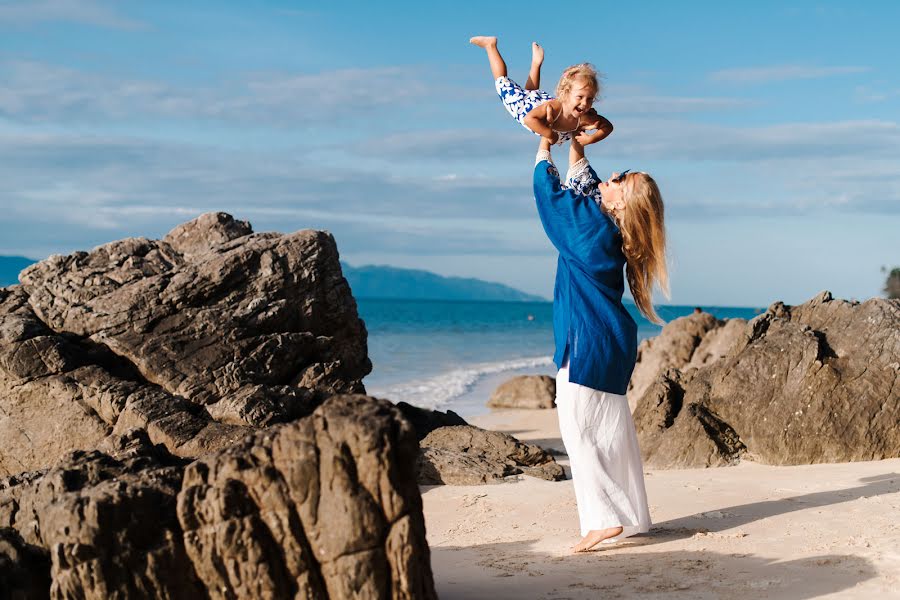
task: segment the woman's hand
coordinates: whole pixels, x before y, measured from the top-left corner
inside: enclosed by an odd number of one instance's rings
[[[551,144],[556,143],[559,138],[559,134],[554,132],[550,124],[549,116],[553,114],[550,102],[534,107],[524,118],[523,122],[527,128],[539,135],[551,140]]]

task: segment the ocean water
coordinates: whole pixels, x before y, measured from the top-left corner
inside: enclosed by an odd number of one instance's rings
[[[454,410],[466,418],[489,412],[485,404],[496,385],[517,374],[555,374],[556,368],[553,363],[552,304],[548,302],[495,302],[368,299],[357,299],[360,315],[367,325],[369,354],[374,370],[363,380],[369,394],[432,409]],[[718,318],[751,318],[765,310],[761,307],[700,307]],[[639,340],[657,335],[663,328],[647,321],[634,306],[626,305],[638,325]],[[692,313],[694,306],[657,306],[657,311],[665,321]]]

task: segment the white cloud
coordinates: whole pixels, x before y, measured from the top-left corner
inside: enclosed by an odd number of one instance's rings
[[[539,138],[523,128],[510,119],[502,131],[466,128],[442,129],[392,134],[369,139],[350,146],[347,150],[370,157],[398,157],[445,161],[468,161],[489,158],[500,158],[511,155],[524,155],[530,150],[536,150]]]
[[[754,106],[758,102],[744,98],[699,96],[691,97],[661,94],[646,86],[629,84],[610,85],[595,107],[602,114],[614,114],[619,116],[640,115],[661,115],[733,110]]]
[[[348,160],[340,168],[288,151],[232,151],[213,146],[161,142],[129,137],[0,131],[0,191],[5,217],[0,223],[0,237],[6,247],[35,248],[58,244],[67,251],[130,235],[161,235],[177,224],[205,211],[225,210],[242,218],[251,218],[257,230],[289,230],[311,227],[333,230],[343,248],[354,253],[471,254],[535,255],[547,249],[535,217],[530,175],[536,136],[512,128],[507,137],[489,132],[447,130],[422,134],[397,134],[372,145],[385,164]],[[898,124],[886,121],[852,121],[747,127],[705,126],[669,120],[623,119],[614,136],[589,150],[592,162],[601,170],[606,166],[650,170],[664,191],[669,218],[679,222],[775,214],[782,217],[836,213],[900,215],[900,174],[896,169],[900,139]],[[466,150],[448,169],[444,152],[451,148]],[[560,169],[567,156],[556,149],[555,156]],[[679,170],[689,163],[687,177]]]
[[[713,97],[684,97],[657,95],[636,95],[616,98],[603,102],[597,107],[599,112],[609,111],[621,115],[650,114],[668,114],[730,110],[749,107],[756,104],[749,100],[733,98]]]
[[[418,158],[392,155],[390,175],[379,169],[367,171],[350,163],[341,171],[296,161],[290,154],[234,152],[209,147],[113,137],[83,137],[73,134],[24,134],[0,133],[0,190],[5,218],[0,221],[0,238],[5,253],[41,257],[53,252],[70,252],[129,236],[161,237],[174,226],[207,211],[222,210],[251,221],[256,231],[291,231],[310,227],[332,231],[343,254],[361,263],[371,256],[415,256],[424,265],[445,263],[475,276],[472,265],[490,258],[498,264],[541,260],[554,255],[536,217],[530,186],[530,152],[523,154],[513,166],[494,168],[495,164],[482,158],[453,165],[453,179],[441,180],[406,166],[419,164]],[[664,160],[642,158],[639,165],[654,173],[663,190],[673,237],[688,224],[696,231],[714,231],[721,239],[748,227],[748,215],[777,219],[784,232],[805,232],[828,216],[855,218],[857,223],[885,223],[870,213],[900,214],[900,179],[894,159],[844,155],[833,157],[812,155],[788,160],[735,160],[727,165],[715,160],[683,177]],[[869,241],[870,231],[858,228],[839,238],[846,247]],[[591,160],[597,165],[623,157],[615,147]],[[762,132],[763,139],[791,136],[779,130]],[[823,132],[815,126],[798,138],[815,137]],[[825,132],[845,133],[860,124],[856,123]],[[551,267],[540,275],[552,281]],[[486,269],[477,275],[494,280]],[[676,136],[665,141],[674,145],[680,138]]]
[[[349,114],[359,117],[386,106],[407,105],[435,93],[441,84],[428,79],[421,69],[412,67],[388,67],[365,69],[345,69],[313,73],[251,73],[206,87],[181,87],[165,82],[135,79],[123,80],[34,61],[11,60],[0,63],[0,115],[23,122],[104,122],[109,119],[136,122],[151,118],[178,120],[215,120],[239,125],[249,123],[285,127],[335,124],[338,116]]]
[[[856,86],[853,91],[853,97],[857,102],[864,103],[880,103],[895,98],[900,97],[900,89],[883,88],[868,86]]]
[[[443,181],[412,170],[408,173],[386,173],[381,169],[368,170],[352,163],[340,170],[308,160],[298,161],[292,153],[228,151],[212,147],[124,138],[54,134],[0,133],[0,195],[6,206],[24,211],[45,210],[102,215],[110,219],[102,223],[120,223],[126,219],[139,220],[150,211],[131,207],[193,207],[200,212],[232,207],[268,210],[273,220],[277,211],[294,211],[292,217],[369,224],[379,221],[400,224],[412,215],[421,220],[438,219],[452,224],[452,219],[521,218],[532,206],[519,200],[530,195],[530,182],[505,179],[500,183],[488,177],[465,177]],[[100,226],[86,217],[85,227]],[[469,224],[460,230],[474,230]]]
[[[113,29],[129,30],[146,29],[146,24],[122,15],[116,10],[122,4],[116,5],[89,0],[39,0],[17,1],[0,1],[0,23],[25,24],[59,21],[78,23]]]
[[[758,84],[792,80],[817,79],[835,76],[864,73],[871,71],[871,67],[863,66],[834,66],[822,67],[796,64],[798,65],[779,65],[724,69],[715,71],[709,74],[709,78],[714,81],[733,83]]]
[[[689,160],[740,161],[796,160],[853,157],[893,157],[900,160],[900,125],[893,121],[875,120],[854,120],[747,126],[714,125],[673,119],[624,118],[617,121],[613,135],[589,149],[591,156],[626,158],[637,160]],[[483,161],[490,158],[496,163],[506,160],[520,161],[537,147],[537,137],[516,126],[506,132],[455,129],[396,134],[363,142],[350,149],[371,158],[380,155],[410,159],[429,159],[437,161]],[[553,149],[557,163],[565,159],[567,150]]]
[[[7,60],[0,63],[0,115],[22,122],[103,123],[112,120],[120,122],[139,122],[148,118],[178,121],[207,120],[236,125],[250,124],[282,127],[303,127],[331,123],[337,127],[346,121],[345,115],[368,119],[375,111],[393,107],[410,108],[426,112],[435,108],[434,98],[442,98],[447,102],[458,102],[477,91],[439,78],[434,69],[392,66],[363,69],[343,69],[312,73],[280,72],[254,72],[241,74],[203,86],[185,86],[157,80],[119,78],[31,60]],[[610,99],[602,99],[597,109],[619,115],[662,115],[734,110],[754,105],[752,100],[727,97],[685,97],[660,94],[645,86],[625,85],[611,86]],[[484,96],[479,89],[476,97]]]

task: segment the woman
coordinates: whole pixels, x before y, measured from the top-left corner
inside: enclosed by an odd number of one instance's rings
[[[586,551],[602,541],[608,543],[649,530],[650,522],[639,447],[625,392],[635,364],[637,349],[637,325],[621,302],[624,291],[623,266],[637,308],[652,322],[662,323],[651,303],[652,284],[656,281],[669,297],[665,252],[664,206],[656,183],[647,173],[614,173],[608,181],[601,182],[583,155],[583,147],[573,139],[566,185],[562,185],[550,154],[550,141],[542,137],[534,172],[534,193],[542,225],[559,254],[554,293],[553,317],[555,345],[554,361],[559,367],[557,378],[557,402],[560,431],[569,458],[583,540],[573,547],[574,552]]]

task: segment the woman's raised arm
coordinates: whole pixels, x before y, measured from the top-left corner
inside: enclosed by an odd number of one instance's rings
[[[551,162],[549,151],[541,147],[538,151],[537,162],[535,167],[533,185],[538,214],[548,238],[561,255],[580,263],[588,270],[603,270],[613,267],[612,247],[615,243],[612,223],[602,212],[597,202],[588,196],[582,195],[562,186],[557,169]]]
[[[579,193],[590,197],[598,203],[602,200],[598,185],[601,181],[591,167],[584,153],[584,147],[576,139],[572,139],[569,158],[569,169],[566,176],[564,187],[572,189]]]
[[[541,136],[539,146],[536,157],[535,164],[537,164],[543,160],[545,160],[553,164],[552,157],[550,152],[551,146],[550,140]]]

